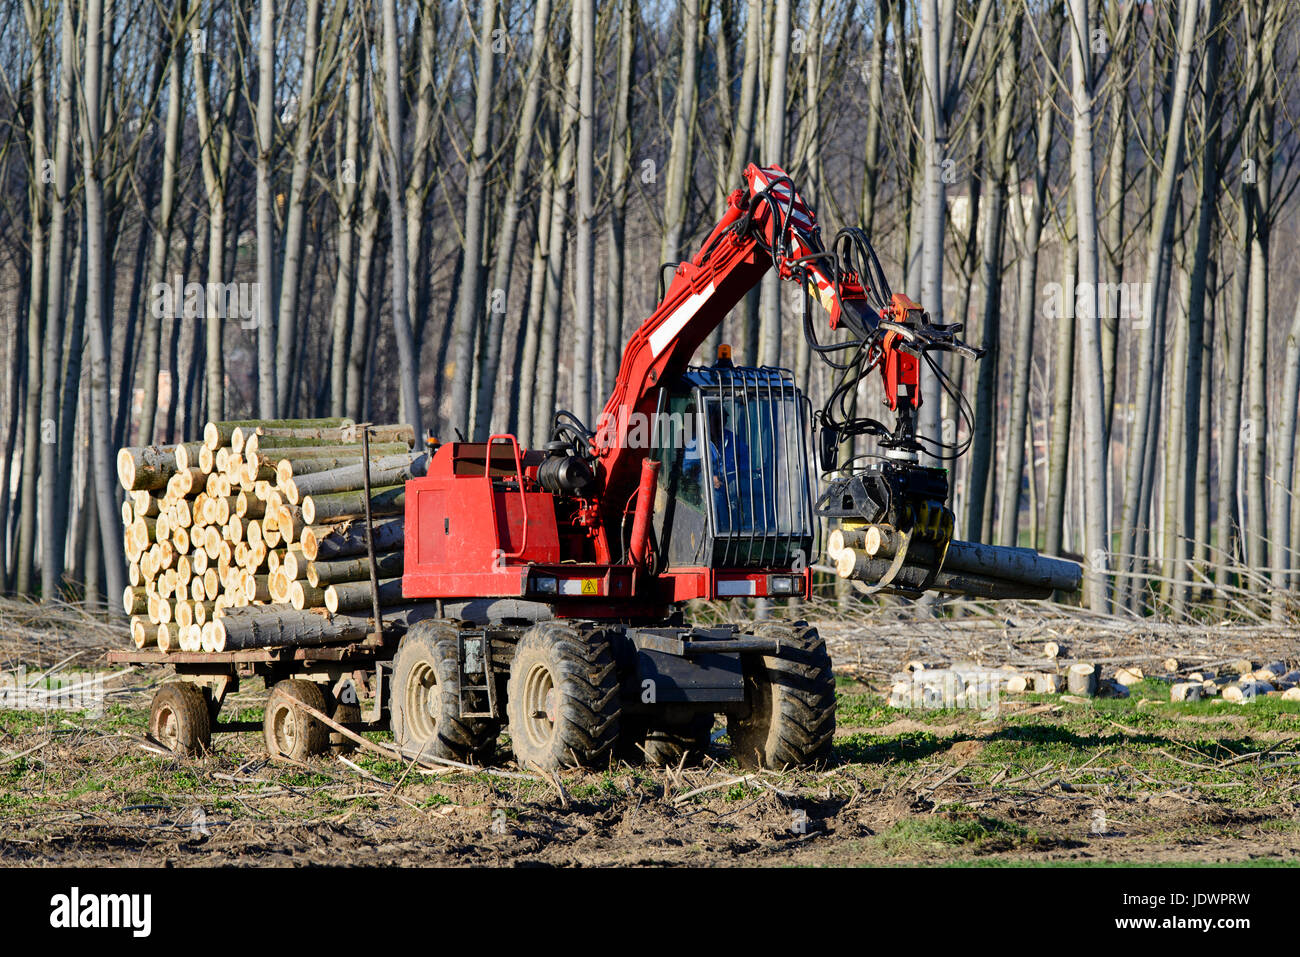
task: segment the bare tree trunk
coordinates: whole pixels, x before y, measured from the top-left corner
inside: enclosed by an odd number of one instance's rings
[[[1109,282],[1120,282],[1123,276],[1126,216],[1127,172],[1127,156],[1130,145],[1128,126],[1130,89],[1126,83],[1115,82],[1110,85],[1111,139],[1107,179],[1107,203],[1104,215],[1104,251]],[[1101,325],[1103,370],[1105,381],[1104,407],[1106,411],[1108,437],[1113,426],[1117,374],[1118,316],[1103,316]],[[1117,14],[1109,24],[1111,37],[1117,37],[1125,28],[1124,15],[1131,16],[1135,5],[1109,4],[1105,14]],[[1127,70],[1130,66],[1129,43],[1111,53],[1116,70]]]
[[[1194,549],[1192,556],[1197,569],[1195,594],[1204,596],[1204,582],[1209,581],[1213,563],[1211,540],[1211,455],[1213,428],[1211,394],[1213,379],[1213,338],[1216,310],[1214,299],[1207,301],[1202,335],[1203,341],[1201,365],[1199,415],[1197,436],[1198,454],[1195,473],[1191,479],[1194,497]],[[1217,290],[1215,261],[1211,260],[1207,270],[1206,289]]]
[[[555,163],[558,158],[552,148],[550,158],[542,171],[541,197],[537,207],[537,224],[526,312],[521,316],[520,341],[517,353],[516,368],[511,390],[515,420],[512,429],[522,441],[530,443],[536,433],[533,426],[535,405],[531,391],[536,380],[550,251],[551,212],[556,186],[556,172]]]
[[[406,295],[408,269],[403,198],[406,183],[402,150],[402,124],[403,118],[396,0],[383,0],[382,7],[384,45],[383,64],[386,110],[383,127],[388,171],[388,187],[392,235],[391,239],[393,328],[399,363],[400,415],[404,422],[413,426],[417,437],[423,433],[418,384],[418,358],[415,351]],[[485,0],[485,5],[495,6],[494,0]]]
[[[1207,35],[1205,57],[1201,67],[1205,104],[1206,129],[1199,153],[1201,187],[1197,209],[1196,234],[1186,298],[1188,304],[1187,327],[1186,405],[1182,423],[1171,414],[1170,429],[1181,429],[1185,455],[1178,478],[1183,507],[1178,517],[1181,522],[1181,535],[1176,532],[1173,612],[1183,612],[1188,595],[1184,584],[1191,577],[1185,561],[1202,557],[1196,553],[1208,547],[1208,448],[1200,448],[1208,432],[1208,393],[1205,384],[1210,377],[1205,371],[1205,315],[1207,307],[1207,281],[1217,201],[1220,190],[1220,127],[1223,120],[1219,82],[1221,43],[1218,0],[1210,0],[1205,6]],[[1200,523],[1203,503],[1206,525]],[[1190,533],[1193,543],[1185,541]]]
[[[1219,464],[1216,510],[1217,520],[1216,538],[1219,557],[1218,584],[1227,585],[1242,532],[1237,521],[1238,476],[1241,442],[1241,405],[1243,385],[1246,329],[1251,253],[1252,203],[1244,190],[1238,204],[1237,259],[1233,272],[1233,296],[1231,302],[1231,313],[1222,324],[1220,348],[1224,356],[1224,393],[1221,405]]]
[[[1100,330],[1095,300],[1077,319],[1079,353],[1080,396],[1083,407],[1084,437],[1082,448],[1085,470],[1084,534],[1089,604],[1093,610],[1105,613],[1111,610],[1106,575],[1110,548],[1106,508],[1107,464]],[[1073,20],[1070,29],[1073,122],[1073,178],[1077,232],[1079,284],[1095,292],[1097,285],[1097,228],[1092,119],[1095,99],[1095,88],[1089,44],[1088,0],[1067,0]]]
[[[496,20],[496,0],[482,0],[477,44],[478,64],[474,129],[467,173],[464,240],[465,262],[459,294],[459,308],[456,320],[454,361],[456,373],[452,383],[453,400],[450,425],[471,432],[470,404],[474,381],[474,348],[482,311],[482,252],[486,206],[486,186],[491,146],[492,95],[494,82],[493,32]]]
[[[757,93],[760,63],[762,58],[762,3],[758,0],[748,0],[744,60],[741,77],[740,97],[736,117],[731,149],[727,165],[725,182],[719,184],[720,189],[719,200],[725,200],[726,192],[739,186],[745,168],[753,152],[755,136]]]
[[[343,124],[343,164],[337,175],[336,193],[338,213],[336,230],[339,261],[331,310],[330,414],[337,417],[344,415],[352,325],[352,309],[356,270],[355,251],[362,98],[362,88],[365,81],[364,63],[359,48],[357,56],[347,62],[345,83],[347,88]]]
[[[25,361],[27,355],[26,324],[19,320],[27,293],[19,286],[14,289],[14,303],[11,313],[14,319],[5,369],[5,410],[7,418],[3,450],[3,461],[12,463],[20,429],[23,404],[21,400]],[[9,592],[11,580],[10,572],[14,565],[11,556],[9,529],[12,515],[11,472],[7,470],[0,481],[0,593]]]
[[[1276,547],[1287,533],[1268,522],[1268,495],[1265,489],[1266,475],[1265,456],[1268,433],[1267,387],[1270,250],[1272,220],[1276,214],[1272,207],[1273,191],[1272,177],[1277,89],[1275,54],[1281,21],[1280,6],[1252,0],[1256,17],[1262,18],[1262,31],[1258,46],[1262,86],[1256,113],[1254,156],[1258,157],[1253,195],[1256,206],[1253,231],[1247,339],[1247,410],[1253,438],[1246,449],[1246,540],[1248,564],[1260,570],[1271,558],[1275,566],[1282,562],[1283,554]],[[1284,483],[1290,480],[1290,470],[1283,477]],[[1273,544],[1270,556],[1270,537]]]
[[[271,418],[277,414],[276,345],[278,322],[275,294],[275,231],[272,178],[272,155],[274,148],[274,86],[275,0],[260,0],[258,56],[258,95],[256,113],[256,192],[257,282],[258,408],[260,417]]]
[[[524,85],[523,99],[509,183],[503,203],[499,241],[495,251],[484,340],[484,358],[480,375],[476,420],[473,431],[477,435],[484,435],[500,423],[494,408],[494,398],[499,387],[499,370],[510,291],[522,202],[538,117],[542,88],[542,70],[550,22],[550,0],[538,0],[534,10],[532,45]]]
[[[924,176],[921,205],[921,284],[919,301],[930,314],[933,322],[944,323],[943,272],[946,208],[944,164],[948,157],[948,122],[944,105],[947,63],[940,52],[942,26],[938,0],[920,0],[920,40],[923,80],[921,95]],[[922,364],[919,387],[924,400],[918,417],[917,430],[919,434],[935,440],[940,436],[938,383],[932,372]],[[981,458],[971,455],[971,506],[967,533],[983,527],[983,500],[990,452]],[[997,342],[997,329],[988,329],[991,320],[996,322],[996,314],[991,311],[984,316],[986,341]],[[978,415],[976,423],[989,436],[994,424],[986,415],[982,421]],[[990,356],[981,361],[981,370],[995,366],[997,357]],[[989,228],[988,233],[997,233],[997,228]]]
[[[97,610],[103,607],[103,570],[99,516],[100,511],[96,494],[97,483],[92,454],[88,459],[85,471],[85,500],[83,510],[85,514],[84,535],[82,542],[81,576],[83,580],[83,600],[89,609]],[[119,607],[115,601],[112,610],[114,614],[119,613]],[[111,484],[111,476],[106,483]]]
[[[417,5],[419,24],[418,47],[412,56],[419,61],[415,91],[410,170],[404,196],[407,229],[406,238],[408,268],[407,285],[408,313],[415,337],[416,356],[422,355],[429,312],[425,256],[428,244],[425,226],[427,201],[431,188],[428,173],[435,108],[433,93],[442,14],[437,4],[421,0]],[[439,415],[435,406],[435,421]],[[441,360],[438,364],[441,373]]]
[[[30,221],[30,249],[27,312],[27,342],[35,344],[43,341],[45,321],[45,288],[49,206],[48,196],[49,164],[46,124],[47,98],[47,61],[45,53],[49,26],[46,10],[37,8],[33,0],[24,0],[23,11],[33,52],[31,67],[31,165],[28,181]],[[41,416],[42,357],[40,349],[32,348],[28,351],[25,387],[25,430],[20,483],[19,544],[16,587],[19,594],[33,594],[38,520],[38,470],[44,427]],[[51,517],[42,515],[41,527],[44,531]],[[42,561],[43,579],[48,562]]]
[[[172,15],[168,69],[168,101],[165,125],[162,165],[162,178],[157,222],[153,234],[148,283],[151,300],[157,289],[167,281],[166,272],[176,200],[181,125],[184,111],[184,74],[186,31],[191,18],[189,2],[185,1]],[[139,423],[141,444],[152,444],[155,439],[155,422],[157,417],[158,387],[162,340],[162,316],[152,309],[146,320],[144,341],[143,400]],[[178,298],[182,290],[173,290],[173,299]]]
[[[1139,524],[1146,520],[1139,507],[1142,492],[1154,479],[1145,468],[1149,444],[1158,441],[1149,430],[1147,414],[1154,401],[1157,330],[1162,329],[1168,299],[1169,271],[1166,263],[1173,230],[1175,194],[1182,163],[1191,63],[1197,20],[1197,6],[1185,5],[1180,8],[1178,33],[1177,62],[1161,169],[1154,199],[1148,245],[1146,280],[1139,345],[1135,403],[1137,412],[1128,438],[1121,529],[1121,571],[1133,571]],[[1104,309],[1095,282],[1091,287],[1096,312]],[[1124,584],[1119,588],[1120,596],[1130,596],[1134,593]]]
[[[764,165],[783,163],[786,135],[786,95],[791,27],[791,15],[790,0],[776,0],[772,38],[768,88],[766,92],[767,107],[765,142],[765,156],[759,161]],[[760,327],[760,365],[781,365],[782,325],[780,295],[780,279],[774,271],[769,271],[763,276],[759,303],[761,312]]]
[[[1026,455],[1026,431],[1028,427],[1030,382],[1032,376],[1034,323],[1036,315],[1039,253],[1050,169],[1049,165],[1053,138],[1055,105],[1046,91],[1039,99],[1036,134],[1036,157],[1030,207],[1025,216],[1019,246],[1018,266],[1019,278],[1019,313],[1016,326],[1012,379],[1012,393],[1002,486],[1002,508],[998,540],[1005,544],[1017,545],[1021,484]],[[1018,188],[1013,198],[1013,220],[1020,221],[1022,213]],[[1054,16],[1053,44],[1049,49],[1058,49],[1060,19]],[[1030,457],[1030,484],[1033,488],[1033,463]],[[1028,444],[1032,452],[1033,440],[1031,429]]]
[[[65,0],[62,6],[63,26],[60,37],[60,65],[54,165],[46,323],[42,362],[40,421],[54,423],[60,420],[60,376],[64,371],[64,315],[65,311],[67,226],[71,186],[74,86],[73,64],[76,58],[76,37],[71,0]],[[65,565],[66,509],[59,496],[60,482],[59,443],[57,434],[41,444],[41,513],[44,519],[42,538],[42,593],[48,595],[56,594]]]
[[[79,224],[78,236],[73,255],[71,280],[67,287],[71,292],[71,320],[60,348],[65,358],[57,435],[59,445],[57,487],[55,491],[55,511],[65,514],[70,507],[73,494],[72,463],[76,452],[76,424],[82,391],[82,373],[86,348],[85,321],[86,307],[85,232],[84,221]]]
[[[372,131],[360,204],[361,211],[357,242],[358,246],[355,288],[351,316],[344,409],[346,414],[360,420],[366,418],[363,409],[363,396],[368,392],[366,372],[370,344],[378,324],[376,320],[377,310],[375,272],[375,258],[380,212],[377,200],[381,160],[379,131]]]
[[[579,420],[592,425],[592,351],[594,335],[595,275],[594,237],[595,223],[594,193],[595,139],[594,115],[595,103],[595,0],[574,0],[577,7],[575,37],[581,44],[576,175],[575,298],[575,331],[573,361],[572,410]],[[696,0],[686,0],[683,15]]]
[[[944,323],[943,266],[946,212],[945,183],[953,161],[948,155],[950,127],[960,93],[971,73],[992,5],[990,0],[980,1],[961,62],[954,68],[953,47],[956,24],[955,2],[945,2],[941,10],[938,0],[921,0],[919,25],[922,71],[921,100],[924,178],[921,208],[921,256],[920,301],[935,323]],[[924,363],[919,377],[921,394],[932,399],[923,402],[918,419],[917,433],[935,440],[941,437],[939,389],[936,377]],[[932,357],[939,369],[944,365],[940,353]]]
[[[803,184],[802,194],[814,209],[824,209],[832,204],[823,202],[824,167],[822,163],[823,151],[822,129],[823,125],[820,108],[822,94],[823,44],[817,41],[823,34],[823,8],[826,0],[812,0],[809,8],[808,39],[805,45],[803,112],[796,151],[800,180]],[[812,351],[806,335],[796,333],[794,373],[796,382],[806,394],[811,394],[810,374]],[[800,295],[799,299],[801,324],[803,316],[811,306],[808,297]]]
[[[695,111],[698,85],[698,34],[700,19],[700,0],[684,0],[679,6],[681,37],[679,79],[676,91],[665,187],[664,212],[665,229],[660,252],[660,262],[675,262],[680,259],[687,214],[694,155],[691,119]]]
[[[565,82],[563,88],[563,108],[556,148],[558,152],[554,186],[550,211],[549,242],[536,375],[537,386],[532,424],[533,445],[538,448],[549,439],[556,407],[563,270],[566,252],[566,219],[569,187],[573,180],[576,148],[574,133],[577,125],[581,64],[580,39],[575,15],[570,38]]]
[[[105,584],[109,594],[120,594],[125,586],[121,525],[116,502],[111,438],[108,329],[111,325],[111,303],[106,301],[103,190],[99,165],[102,132],[100,111],[102,46],[104,29],[102,0],[87,0],[84,25],[83,122],[82,140],[87,239],[87,328],[90,345],[91,368],[90,381],[93,426],[90,431],[92,459],[97,480],[94,488],[100,538],[105,562]]]
[[[224,418],[225,381],[224,373],[223,324],[216,292],[225,281],[226,209],[238,88],[242,78],[242,71],[235,65],[229,77],[220,116],[213,117],[209,92],[208,64],[203,59],[204,50],[201,44],[195,56],[196,116],[200,140],[199,148],[208,208],[207,270],[208,294],[204,305],[203,346],[205,372],[206,414],[209,420],[217,421]],[[259,313],[258,322],[264,323],[269,315]]]
[[[863,229],[871,235],[876,211],[880,162],[879,152],[883,116],[884,60],[889,0],[876,0],[870,52],[867,68],[867,112],[864,145],[863,178],[859,211],[859,219]]]
[[[614,110],[610,136],[610,211],[608,227],[606,317],[604,329],[603,384],[606,391],[610,390],[616,378],[624,341],[625,255],[624,249],[630,174],[630,157],[632,146],[631,124],[629,118],[631,107],[631,75],[635,51],[635,26],[639,17],[635,0],[623,0],[619,24],[619,49]],[[752,131],[752,102],[750,127]]]
[[[288,417],[296,406],[298,379],[291,376],[296,344],[295,328],[298,320],[300,275],[304,241],[305,198],[318,95],[316,76],[320,25],[320,0],[305,0],[305,31],[302,75],[297,107],[292,170],[285,225],[284,254],[280,287],[279,307],[276,317],[277,334],[276,381],[279,385],[279,416]]]

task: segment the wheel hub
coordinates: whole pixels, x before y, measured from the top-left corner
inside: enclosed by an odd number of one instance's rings
[[[438,724],[442,711],[441,691],[434,668],[429,661],[419,661],[412,667],[404,690],[403,701],[406,718],[406,737],[409,742],[424,743],[438,734]]]
[[[532,742],[539,746],[548,745],[555,733],[555,726],[559,719],[559,697],[550,671],[544,664],[536,664],[529,671],[525,679],[524,696],[525,730]]]
[[[297,738],[296,715],[292,706],[286,706],[281,708],[275,723],[275,734],[277,743],[284,754],[292,753]]]
[[[174,749],[179,737],[178,722],[175,712],[170,708],[164,708],[159,712],[158,729],[158,736],[161,742],[170,749]]]

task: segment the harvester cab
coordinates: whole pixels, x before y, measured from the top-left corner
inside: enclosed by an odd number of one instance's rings
[[[712,367],[691,367],[673,390],[665,390],[658,412],[651,459],[659,463],[653,525],[659,571],[691,567],[790,569],[798,576],[810,562],[816,540],[810,468],[808,404],[788,371],[774,368],[741,368],[722,361]],[[778,575],[770,593],[787,595],[804,591],[792,575]]]

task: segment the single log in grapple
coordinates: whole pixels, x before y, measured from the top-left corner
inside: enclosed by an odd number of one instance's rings
[[[166,661],[199,689],[160,691],[150,726],[164,744],[187,751],[207,748],[212,730],[246,728],[215,722],[222,700],[244,678],[259,674],[272,690],[262,727],[271,753],[301,759],[329,745],[330,735],[311,710],[351,727],[390,728],[404,754],[444,760],[488,761],[503,726],[523,767],[600,766],[616,754],[672,764],[705,751],[717,715],[725,716],[733,754],[743,766],[816,763],[828,757],[836,719],[831,661],[817,631],[802,621],[763,620],[747,628],[691,626],[682,611],[691,599],[799,599],[811,595],[812,559],[823,519],[834,524],[827,551],[839,573],[869,592],[1039,598],[1078,586],[1079,567],[1017,550],[954,541],[947,470],[921,465],[921,455],[963,451],[915,431],[923,366],[948,393],[969,427],[969,407],[931,353],[980,355],[904,296],[892,295],[865,233],[846,228],[826,250],[813,214],[780,168],[749,167],[722,220],[693,259],[679,264],[658,306],[628,341],[613,391],[594,429],[561,410],[544,450],[528,450],[512,434],[413,449],[409,428],[357,426],[346,420],[209,423],[202,444],[122,451],[119,477],[134,496],[124,509],[133,586],[125,600],[140,651],[112,655],[117,661]],[[805,315],[809,346],[838,372],[829,404],[813,416],[791,372],[735,366],[725,346],[712,366],[689,365],[699,346],[770,267],[825,307],[839,340],[822,344]],[[894,426],[857,414],[858,383],[878,371]],[[869,436],[876,451],[839,461],[842,450]],[[814,463],[822,469],[820,496],[814,497]]]

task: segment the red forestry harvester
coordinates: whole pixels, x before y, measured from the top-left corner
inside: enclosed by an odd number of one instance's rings
[[[545,449],[524,449],[512,434],[439,445],[431,456],[406,456],[390,468],[363,449],[289,484],[295,504],[303,488],[356,490],[324,496],[336,517],[363,515],[371,592],[362,594],[351,560],[310,566],[304,588],[298,558],[317,559],[316,550],[269,555],[250,521],[243,603],[210,610],[204,601],[176,603],[197,617],[176,633],[196,648],[110,654],[110,661],[170,663],[186,680],[163,686],[154,703],[150,729],[171,748],[202,751],[214,730],[249,730],[238,723],[214,724],[225,695],[245,677],[261,676],[272,689],[262,726],[271,752],[301,759],[364,728],[389,728],[408,757],[461,761],[488,759],[504,724],[522,767],[600,766],[615,753],[672,764],[707,747],[716,715],[724,714],[733,754],[743,766],[801,765],[828,757],[835,725],[835,689],[830,657],[818,632],[803,621],[761,620],[748,627],[690,625],[682,612],[689,600],[808,598],[821,521],[833,523],[826,548],[840,576],[867,592],[949,592],[990,598],[1039,597],[1078,587],[1078,566],[1037,556],[1032,550],[954,542],[947,470],[921,464],[922,453],[948,459],[963,449],[917,432],[922,368],[929,367],[970,430],[970,407],[932,354],[947,351],[978,358],[958,337],[961,326],[933,324],[918,304],[891,291],[864,232],[842,229],[827,249],[811,212],[781,168],[749,166],[723,217],[694,258],[679,264],[657,307],[628,341],[612,394],[593,428],[560,410]],[[711,366],[689,364],[703,342],[770,268],[824,306],[836,338],[823,342],[806,308],[802,319],[809,348],[836,370],[827,407],[813,413],[792,374],[778,367],[737,367],[724,346]],[[253,504],[279,516],[260,536],[315,526],[315,501],[294,512],[265,490]],[[878,371],[893,426],[857,413],[859,384]],[[239,481],[250,488],[279,468],[252,451]],[[403,508],[406,516],[380,536],[370,519],[373,503]],[[178,471],[168,485],[211,470],[185,468],[183,445],[160,454]],[[165,624],[170,607],[141,588],[127,592]],[[878,451],[838,461],[843,446],[871,436]],[[337,537],[335,556],[355,556],[355,531]],[[347,584],[329,587],[321,610],[317,576],[324,571]],[[144,545],[166,516],[136,521]],[[130,449],[123,486],[139,488]],[[214,527],[205,529],[212,558],[223,544]],[[363,597],[375,618],[346,616]],[[374,703],[364,715],[348,681]],[[149,548],[152,575],[168,548]],[[328,449],[297,453],[308,465]],[[221,422],[204,451],[221,445]],[[146,492],[142,515],[158,514]],[[374,479],[392,484],[371,495]],[[280,611],[264,604],[268,588]]]

